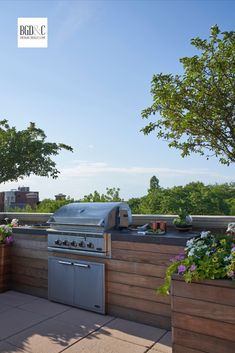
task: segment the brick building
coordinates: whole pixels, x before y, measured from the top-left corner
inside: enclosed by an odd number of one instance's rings
[[[39,201],[39,192],[32,192],[29,187],[19,187],[18,190],[14,189],[10,190],[11,191],[0,192],[0,210],[1,212],[6,211],[10,208],[23,208],[27,205],[28,205],[33,208],[35,208]]]

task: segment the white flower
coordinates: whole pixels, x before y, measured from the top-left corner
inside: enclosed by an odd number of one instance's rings
[[[202,244],[201,249],[205,249],[209,246],[206,245],[203,245]]]
[[[194,243],[194,239],[191,239],[186,242],[186,246],[187,248],[191,248],[192,247]]]
[[[207,238],[210,233],[210,231],[204,231],[202,232],[201,233],[201,237],[199,238],[205,239],[203,238]]]
[[[11,224],[13,227],[14,227],[18,226],[19,220],[17,219],[12,219]]]
[[[192,249],[188,252],[188,256],[193,256],[194,254],[194,249]]]
[[[232,260],[232,256],[231,255],[224,258],[225,263],[226,262],[230,262],[228,261]]]
[[[226,231],[227,232],[229,233],[230,231],[233,235],[233,232],[235,235],[235,222],[231,223],[230,224],[229,222],[228,227]]]

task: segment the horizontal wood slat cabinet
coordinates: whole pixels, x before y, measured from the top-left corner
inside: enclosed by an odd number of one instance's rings
[[[46,298],[48,297],[48,262],[47,239],[47,235],[39,234],[27,234],[27,230],[25,233],[14,234],[14,242],[12,248],[12,265],[11,288],[14,290],[41,297]]]
[[[3,292],[9,289],[10,288],[11,278],[11,246],[1,244],[0,247],[0,292]]]
[[[187,284],[179,276],[173,276],[172,283],[172,320],[173,342],[173,353],[185,352],[218,353],[235,353],[235,283],[228,281],[216,280],[196,282]]]
[[[41,297],[47,298],[48,284],[48,256],[57,256],[84,260],[88,261],[105,263],[106,279],[106,305],[108,314],[167,329],[171,328],[171,318],[170,297],[158,295],[154,290],[162,284],[166,268],[169,264],[172,257],[183,251],[183,246],[132,241],[126,241],[112,240],[112,259],[72,254],[48,253],[47,248],[47,237],[46,232],[26,232],[19,232],[14,235],[15,240],[12,249],[12,277],[11,288],[23,292]]]
[[[162,284],[166,268],[169,264],[172,257],[183,251],[183,247],[179,246],[151,243],[143,243],[123,241],[112,241],[112,259],[107,262],[106,271],[107,291],[108,299],[107,297],[108,312],[109,314],[163,328],[170,329],[171,325],[171,317],[170,298],[165,296],[158,295],[154,290]]]

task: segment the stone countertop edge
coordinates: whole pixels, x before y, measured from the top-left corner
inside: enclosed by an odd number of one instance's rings
[[[13,234],[23,234],[40,235],[38,236],[42,235],[46,235],[48,234],[47,229],[34,228],[22,227],[14,227],[13,230]]]
[[[112,241],[124,241],[128,242],[147,243],[167,245],[185,246],[187,241],[188,240],[200,234],[197,232],[192,231],[188,232],[181,232],[173,230],[169,230],[166,234],[162,235],[139,235],[135,232],[115,231],[111,231],[111,235]],[[49,230],[45,229],[35,228],[20,227],[18,228],[13,228],[13,234],[26,234],[38,236],[43,235],[47,235]]]

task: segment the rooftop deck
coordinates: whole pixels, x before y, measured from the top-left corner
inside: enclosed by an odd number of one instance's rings
[[[106,316],[51,302],[47,300],[14,291],[9,291],[0,294],[0,353],[57,353],[61,352],[70,353],[76,353],[80,352],[87,353],[147,353],[171,353],[171,336],[170,332],[163,329],[137,323],[110,316]]]

